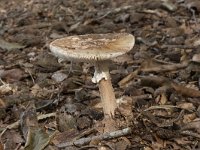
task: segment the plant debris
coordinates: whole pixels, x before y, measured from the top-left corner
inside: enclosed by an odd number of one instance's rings
[[[0,141],[0,150],[7,149],[34,149],[38,150],[49,149],[71,149],[75,150],[82,149],[129,150],[133,149],[156,150],[162,149],[187,150],[200,150],[200,47],[200,18],[200,0],[130,0],[124,1],[100,0],[86,0],[82,1],[70,0],[52,1],[44,0],[1,0],[0,5],[0,121],[1,136]],[[112,116],[112,121],[104,119],[104,115],[98,88],[92,81],[94,69],[91,64],[57,59],[50,51],[49,46],[52,41],[62,37],[90,34],[125,33],[133,34],[136,40],[134,48],[127,54],[114,59],[109,69],[118,107]],[[114,127],[114,131],[105,131],[105,123],[108,127]]]

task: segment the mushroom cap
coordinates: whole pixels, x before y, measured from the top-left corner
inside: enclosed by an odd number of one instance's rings
[[[69,36],[64,38],[58,39],[50,43],[50,49],[53,53],[53,54],[62,59],[66,60],[87,61],[99,61],[108,60],[126,53],[131,50],[134,45],[135,41],[135,39],[133,35],[126,33],[110,33],[106,34],[89,34],[83,35]]]

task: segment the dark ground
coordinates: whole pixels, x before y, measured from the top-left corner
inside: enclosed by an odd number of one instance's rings
[[[25,0],[0,0],[0,112],[1,141],[0,149],[11,150],[17,149],[36,150],[44,149],[49,150],[63,149],[70,150],[74,149],[123,150],[127,149],[134,150],[200,150],[200,144],[200,42],[200,1],[196,0],[117,0]],[[131,133],[120,137],[116,137],[111,140],[106,139],[102,140],[97,139],[74,146],[69,146],[65,148],[58,148],[59,144],[74,141],[88,137],[99,136],[102,132],[101,122],[103,117],[98,90],[97,86],[91,82],[94,70],[89,64],[81,63],[73,63],[72,71],[70,62],[59,62],[49,51],[49,43],[55,39],[71,35],[94,33],[109,33],[124,32],[132,33],[136,38],[136,43],[132,51],[122,57],[115,59],[110,67],[112,80],[120,110],[116,112],[116,122],[119,130],[126,128],[131,129]]]

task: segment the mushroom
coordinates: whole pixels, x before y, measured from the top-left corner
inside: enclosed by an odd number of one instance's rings
[[[109,71],[109,64],[111,61],[111,59],[124,54],[131,50],[134,47],[135,39],[133,35],[125,33],[110,33],[106,34],[89,34],[85,35],[69,36],[64,38],[58,39],[50,43],[50,49],[53,54],[59,58],[66,60],[84,62],[89,62],[95,65],[95,72],[91,82],[98,83],[100,94],[101,99],[103,107],[104,115],[105,118],[112,118],[117,107],[116,99],[112,85],[110,76]]]

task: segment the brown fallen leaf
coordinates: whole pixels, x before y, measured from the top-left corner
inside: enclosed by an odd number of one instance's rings
[[[25,47],[26,46],[21,45],[17,43],[11,43],[6,41],[2,39],[0,39],[0,48],[3,48],[1,49],[9,51],[14,50],[21,49]]]
[[[41,126],[40,128],[38,122],[37,117],[36,110],[34,102],[30,102],[28,106],[24,112],[22,113],[20,121],[21,129],[26,142],[25,141],[25,145],[24,149],[27,150],[41,150],[43,149],[48,145],[54,134],[55,133],[51,133],[49,135]]]
[[[197,117],[195,113],[190,113],[192,114],[187,114],[183,116],[183,123],[185,123],[186,124],[191,122],[197,118],[195,117]]]
[[[48,54],[42,54],[38,56],[36,61],[34,63],[36,68],[42,72],[54,72],[60,69],[62,65],[59,63],[58,62],[57,58],[52,55]]]
[[[200,97],[200,91],[198,90],[193,89],[185,87],[186,86],[175,84],[177,83],[172,83],[171,86],[180,94],[184,96],[191,97]]]
[[[168,100],[165,93],[161,93],[163,94],[157,96],[155,100],[156,102],[162,105],[166,104]]]
[[[31,94],[33,94],[33,96],[38,97],[44,97],[51,93],[52,92],[48,91],[49,90],[45,88],[41,88],[38,84],[36,84],[32,87],[31,88]]]
[[[5,70],[0,73],[0,78],[1,78],[7,82],[11,83],[21,80],[24,76],[25,73],[20,69],[11,69],[9,70]]]
[[[3,99],[0,98],[0,108],[6,108],[7,107],[7,103]],[[1,115],[0,115],[1,116]],[[1,118],[1,117],[0,118]]]
[[[62,132],[68,131],[69,132],[74,129],[75,130],[76,125],[76,121],[74,117],[73,116],[68,114],[65,112],[64,113],[58,112],[56,119],[58,130]]]
[[[185,102],[183,103],[177,104],[177,108],[178,107],[182,109],[184,109],[190,111],[194,111],[195,109],[195,107],[193,103],[189,103]]]
[[[192,58],[192,61],[196,62],[200,62],[200,52],[199,54],[195,54]]]
[[[0,95],[3,95],[8,93],[12,91],[12,87],[8,84],[4,84],[0,86]]]
[[[128,64],[130,64],[134,62],[131,56],[127,54],[125,54],[123,55],[113,59],[114,62],[121,64],[125,62]]]
[[[131,143],[128,138],[124,137],[120,137],[122,138],[116,143],[116,150],[123,150],[128,149],[128,148],[131,144]]]
[[[14,130],[5,130],[4,132],[3,130],[1,137],[0,150],[14,150],[19,149],[20,146],[24,141],[21,136],[20,133]]]
[[[79,131],[75,129],[72,129],[68,130],[64,132],[60,133],[56,133],[55,137],[53,138],[51,142],[55,145],[58,145],[65,142],[69,142],[75,140],[78,135],[79,137],[80,133],[81,132],[77,132]]]
[[[186,130],[190,130],[195,129],[199,134],[200,132],[200,125],[199,127],[200,123],[200,120],[196,120],[198,121],[193,121],[186,124],[181,128],[182,131]]]

